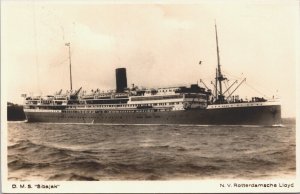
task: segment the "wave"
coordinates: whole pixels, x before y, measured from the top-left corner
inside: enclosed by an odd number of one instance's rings
[[[280,155],[280,156],[285,153],[281,152],[283,151],[274,151],[276,152],[268,153],[268,155]]]
[[[98,162],[94,160],[86,159],[84,160],[74,161],[65,163],[68,167],[70,169],[75,169],[79,171],[83,170],[85,171],[89,171],[89,172],[101,170],[105,168],[105,166],[99,162]]]
[[[27,120],[23,120],[19,121],[7,121],[7,123],[27,123],[29,121]]]
[[[93,153],[95,152],[88,149],[90,148],[89,146],[77,145],[72,145],[54,144],[52,143],[51,145],[42,143],[36,143],[32,141],[28,140],[20,140],[15,143],[8,146],[8,149],[15,150],[13,151],[17,150],[27,152],[25,151],[46,152],[50,154],[53,154],[53,152],[59,151],[59,153],[63,153],[65,154],[73,152],[84,152],[89,153],[87,152]]]
[[[184,163],[186,164],[178,165],[179,169],[180,167],[179,172],[184,173],[200,174],[203,175],[211,175],[211,173],[215,173],[220,170],[222,170],[222,168],[221,166],[211,165],[210,164],[204,165],[199,165],[191,163]]]
[[[23,140],[19,141],[13,145],[8,146],[8,151],[12,153],[11,154],[7,156],[11,157],[13,156],[17,158],[21,158],[25,159],[27,158],[32,162],[28,162],[23,160],[18,161],[18,159],[10,163],[11,167],[16,164],[16,168],[37,168],[44,167],[46,166],[42,166],[47,163],[58,164],[63,164],[63,163],[75,160],[74,156],[77,156],[82,155],[82,151],[76,151],[64,148],[62,148],[46,145],[34,143],[29,140]]]
[[[13,169],[11,170],[27,169],[37,169],[46,168],[50,166],[50,163],[35,163],[22,160],[18,159],[8,162],[8,168]]]
[[[8,145],[8,149],[12,149],[17,150],[24,152],[28,151],[41,152],[47,151],[48,152],[52,150],[63,150],[52,146],[49,146],[41,144],[35,143],[29,140],[20,140],[16,142],[16,143],[9,146]]]
[[[178,146],[164,145],[154,145],[148,142],[141,142],[139,145],[139,147],[150,149],[157,149],[162,151],[166,149],[168,149],[182,152],[189,151],[189,149],[182,146]],[[196,151],[200,149],[198,148],[194,148],[196,149],[190,149]]]
[[[15,149],[22,150],[32,148],[40,146],[36,144],[29,140],[20,140],[15,143],[8,146],[8,149]]]
[[[258,166],[262,168],[263,167],[267,167],[265,166],[270,167],[272,165],[277,164],[277,162],[275,162],[275,160],[270,161],[270,160],[258,158],[253,157],[255,158],[245,159],[244,161],[240,161],[240,162],[248,164],[251,164],[251,166],[256,165],[254,166]]]
[[[285,125],[281,124],[274,124],[276,125],[272,125],[272,127],[284,127],[282,128],[287,127]]]
[[[48,178],[48,181],[60,180],[69,181],[97,181],[99,180],[95,178],[90,176],[86,176],[78,174],[72,173],[68,173],[70,174],[59,174],[53,175]]]

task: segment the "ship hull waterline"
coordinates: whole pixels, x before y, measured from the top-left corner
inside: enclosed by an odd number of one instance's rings
[[[98,113],[88,113],[50,112],[25,112],[28,122],[37,122],[60,123],[92,123],[115,124],[181,124],[204,125],[277,125],[281,124],[281,105],[273,105],[271,106],[243,107],[212,109],[194,109],[173,111],[151,112],[134,112]]]

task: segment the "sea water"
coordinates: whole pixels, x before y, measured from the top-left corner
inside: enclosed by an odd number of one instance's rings
[[[269,127],[257,126],[204,126],[182,125],[109,125],[87,124],[61,124],[12,122],[8,124],[8,180],[84,180],[88,181],[109,180],[191,180],[214,179],[251,179],[294,178],[296,169],[295,154],[295,124],[286,124],[282,126]]]

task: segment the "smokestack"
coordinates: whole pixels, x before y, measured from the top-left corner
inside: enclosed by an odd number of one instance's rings
[[[127,88],[127,81],[126,72],[126,68],[117,68],[116,71],[116,92],[121,93],[119,92],[124,92],[124,89]]]

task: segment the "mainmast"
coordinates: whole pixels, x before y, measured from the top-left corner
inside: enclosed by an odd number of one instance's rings
[[[215,95],[217,101],[218,98],[218,70],[216,67],[216,71],[215,84]]]
[[[70,78],[70,89],[72,92],[72,76],[71,61],[71,56],[70,47],[70,43],[67,43],[64,45],[69,47],[69,64]]]
[[[219,52],[218,38],[217,29],[216,22],[215,24],[215,28],[216,38],[217,54],[217,60],[218,64],[217,65],[217,69],[216,80],[218,80],[219,84],[219,94],[221,94],[216,96],[218,101],[222,101],[224,100],[224,96],[222,90],[222,81],[226,79],[222,74],[221,71],[220,59]],[[217,84],[216,85],[217,87]]]

